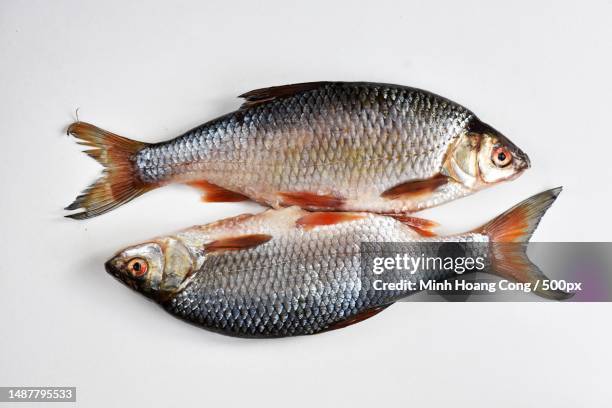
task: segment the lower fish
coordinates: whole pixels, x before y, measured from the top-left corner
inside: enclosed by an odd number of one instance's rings
[[[570,294],[561,291],[547,290],[536,283],[547,278],[526,256],[524,243],[528,241],[543,215],[562,190],[558,188],[537,194],[515,206],[481,227],[465,233],[447,236],[424,236],[433,225],[430,221],[363,213],[308,212],[297,207],[268,211],[255,215],[247,214],[184,230],[176,234],[158,238],[122,250],[106,263],[106,270],[125,284],[159,303],[171,314],[202,327],[228,335],[248,337],[277,337],[311,334],[345,327],[376,315],[397,301],[419,291],[405,286],[377,291],[376,282],[380,277],[363,269],[360,264],[362,243],[478,243],[472,256],[488,259],[489,271],[508,280],[533,284],[535,294],[552,299],[566,299]],[[412,271],[404,269],[393,270],[386,280],[395,282],[410,281],[442,281],[457,275],[454,270],[429,270],[422,267]],[[424,245],[416,245],[411,256],[421,257]],[[495,245],[499,243],[519,245]]]

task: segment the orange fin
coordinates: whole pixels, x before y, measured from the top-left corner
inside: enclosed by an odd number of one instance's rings
[[[381,197],[389,199],[396,199],[405,196],[418,196],[432,193],[439,187],[448,183],[449,178],[443,175],[439,174],[429,179],[411,181],[400,184],[385,191],[381,195]]]
[[[530,283],[533,291],[540,296],[551,299],[560,300],[569,298],[573,295],[560,290],[544,290],[542,281],[550,280],[537,266],[531,262],[526,253],[528,241],[545,213],[550,207],[561,192],[561,188],[556,188],[535,195],[525,200],[473,232],[487,235],[491,242],[491,273],[503,278],[525,283]]]
[[[299,218],[295,224],[307,230],[312,229],[317,226],[332,225],[364,218],[363,214],[344,212],[315,212]]]
[[[239,250],[253,248],[269,241],[273,237],[266,234],[249,234],[251,235],[246,235],[234,237],[228,237],[213,241],[205,245],[204,249],[208,252],[211,252],[227,250]]]
[[[283,205],[289,206],[296,205],[305,208],[328,209],[337,209],[341,208],[345,200],[343,198],[332,195],[323,195],[307,192],[280,192],[279,194],[282,198]]]
[[[79,144],[92,148],[84,152],[104,166],[105,170],[100,178],[86,189],[65,209],[70,210],[84,209],[83,211],[65,216],[74,219],[87,219],[107,212],[158,186],[157,185],[144,183],[138,177],[132,158],[136,153],[148,144],[128,139],[106,131],[95,126],[84,122],[76,122],[69,126],[67,133],[79,139]]]
[[[207,202],[237,202],[249,200],[249,198],[239,193],[234,192],[209,182],[203,180],[201,181],[196,181],[185,183],[200,190],[205,194],[202,197],[202,201]]]
[[[290,97],[299,93],[319,88],[328,83],[329,82],[311,82],[307,83],[301,83],[257,89],[243,94],[238,97],[243,98],[247,100],[241,105],[240,109],[244,109],[259,105],[260,104],[274,100]]]
[[[409,216],[402,214],[383,214],[394,218],[413,229],[415,231],[420,235],[424,237],[433,237],[438,235],[431,230],[439,226],[439,224],[433,221],[421,218]]]
[[[334,323],[323,331],[329,331],[344,328],[354,324],[359,323],[372,317],[376,315],[384,310],[393,303],[381,306],[380,306],[365,310],[355,315],[343,320]]]
[[[420,228],[416,226],[415,226],[410,225],[406,224],[421,236],[424,237],[434,237],[438,235],[434,232],[430,230]]]
[[[561,192],[563,187],[558,187],[535,195],[519,203],[476,230],[474,232],[488,235],[492,242],[528,242],[543,216],[553,203]]]

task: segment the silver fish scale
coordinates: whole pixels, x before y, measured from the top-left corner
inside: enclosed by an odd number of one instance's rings
[[[189,281],[185,288],[165,304],[167,310],[181,318],[210,329],[237,336],[274,337],[316,333],[368,309],[389,304],[411,293],[404,291],[380,291],[373,288],[374,275],[363,273],[360,267],[360,242],[394,242],[427,241],[415,235],[413,231],[391,218],[376,216],[369,216],[362,220],[306,231],[296,227],[253,249],[208,255],[202,266]],[[416,281],[424,277],[423,273],[392,276],[391,281],[405,279]],[[427,272],[427,278],[444,279],[450,275],[441,272]],[[473,239],[466,236],[462,240]]]
[[[204,124],[171,141],[150,146],[137,153],[136,162],[142,181],[154,183],[162,182],[204,180],[270,203],[274,201],[279,191],[307,191],[322,194],[333,194],[358,202],[363,193],[378,194],[402,182],[430,177],[438,173],[450,142],[463,131],[473,114],[462,106],[429,92],[401,86],[360,83],[324,83],[321,87],[245,108]]]

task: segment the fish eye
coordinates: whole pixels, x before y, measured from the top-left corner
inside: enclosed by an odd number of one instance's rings
[[[506,148],[502,147],[497,147],[499,148],[494,149],[491,158],[494,164],[498,167],[505,167],[511,163],[512,159],[512,155]]]
[[[141,277],[146,274],[148,269],[148,265],[147,261],[141,258],[133,258],[127,263],[127,268],[130,274],[134,277]]]

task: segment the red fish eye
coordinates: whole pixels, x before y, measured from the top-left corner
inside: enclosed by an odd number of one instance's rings
[[[146,274],[148,267],[148,263],[144,259],[140,258],[133,258],[128,262],[127,267],[128,271],[135,277],[140,277]]]
[[[512,159],[512,155],[505,147],[499,147],[494,150],[491,158],[494,164],[498,167],[504,167],[511,163]]]

